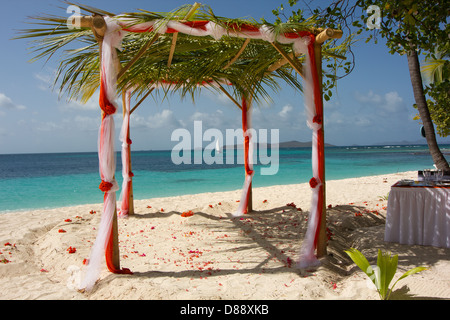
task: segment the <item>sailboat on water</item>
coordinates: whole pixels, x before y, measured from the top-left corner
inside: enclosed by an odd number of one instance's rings
[[[218,138],[216,141],[216,151],[217,153],[221,153],[221,150]]]

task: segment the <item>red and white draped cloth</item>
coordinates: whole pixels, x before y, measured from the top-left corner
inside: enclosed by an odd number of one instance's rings
[[[321,131],[323,123],[323,110],[320,79],[317,69],[317,62],[315,56],[314,44],[315,38],[314,34],[308,36],[303,43],[299,42],[293,45],[296,52],[305,54],[304,73],[304,84],[303,91],[307,116],[307,125],[313,131],[312,144],[312,168],[313,176],[309,182],[312,189],[312,198],[307,231],[301,247],[300,256],[297,266],[303,268],[313,267],[319,265],[319,261],[314,253],[316,246],[323,209],[324,185],[322,180],[324,176],[323,167],[324,155],[320,154],[324,148],[321,145],[323,131]]]
[[[91,250],[91,254],[87,266],[86,271],[81,283],[81,289],[91,290],[98,279],[102,269],[103,253],[109,270],[114,273],[131,273],[128,269],[117,269],[113,262],[113,221],[116,210],[116,192],[119,188],[115,176],[116,167],[115,158],[115,130],[114,115],[117,111],[116,94],[117,72],[115,65],[116,48],[120,48],[120,44],[124,35],[117,23],[111,19],[105,19],[107,26],[107,30],[105,34],[102,47],[100,97],[99,102],[102,113],[102,120],[99,132],[98,146],[99,168],[101,183],[99,187],[104,193],[104,199],[103,210],[96,240]]]
[[[136,25],[132,19],[116,16],[115,18],[105,17],[107,28],[102,47],[101,70],[100,106],[103,112],[98,144],[99,152],[99,166],[102,183],[99,188],[105,192],[103,211],[97,237],[92,250],[85,276],[82,281],[81,288],[91,289],[100,275],[103,253],[105,253],[106,263],[110,271],[116,273],[132,273],[127,269],[117,270],[112,262],[112,231],[114,214],[116,209],[116,193],[118,185],[115,179],[114,122],[113,116],[117,111],[116,96],[117,71],[115,65],[116,49],[120,49],[123,38],[129,32],[148,32],[155,31],[161,34],[179,32],[194,36],[211,36],[218,41],[223,35],[245,38],[258,39],[285,44],[292,44],[296,53],[302,53],[306,55],[304,93],[308,118],[307,124],[313,131],[312,163],[313,177],[310,181],[313,194],[307,233],[301,249],[299,266],[303,268],[318,264],[318,261],[314,254],[318,229],[322,211],[323,184],[320,178],[324,176],[323,172],[319,172],[323,155],[319,155],[319,137],[323,114],[319,78],[317,72],[314,51],[314,35],[306,31],[292,32],[276,35],[269,26],[235,25],[231,22],[227,28],[210,21],[189,21],[185,22],[156,20]],[[247,205],[249,188],[252,180],[253,172],[252,160],[253,148],[250,130],[250,113],[247,107],[247,101],[243,98],[243,123],[245,143],[245,167],[246,177],[242,194],[243,198],[236,213],[243,214]],[[129,168],[128,149],[131,142],[129,138],[129,92],[125,100],[127,105],[122,130],[122,154],[124,183],[121,198],[120,216],[126,216],[128,209],[128,196],[124,194],[129,190],[129,184],[132,174]]]
[[[245,179],[238,208],[233,215],[236,216],[240,216],[243,214],[247,213],[247,209],[249,198],[249,192],[251,187],[252,179],[254,174],[253,165],[253,149],[254,145],[252,137],[251,122],[251,105],[244,96],[242,99],[242,120],[244,140],[244,155],[245,175]]]
[[[134,175],[131,170],[130,165],[130,146],[132,142],[130,138],[129,126],[130,122],[130,102],[131,90],[126,90],[124,99],[125,101],[124,110],[124,114],[121,132],[120,135],[120,140],[122,143],[121,158],[122,156],[122,174],[123,180],[121,193],[120,198],[121,205],[118,214],[119,218],[124,218],[128,217],[129,205],[129,201],[132,184],[132,178]]]

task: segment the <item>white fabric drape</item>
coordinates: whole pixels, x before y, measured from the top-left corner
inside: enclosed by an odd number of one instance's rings
[[[130,175],[130,148],[129,133],[130,111],[130,102],[131,90],[127,90],[125,93],[124,117],[123,118],[122,127],[119,138],[122,143],[121,157],[122,161],[122,175],[123,179],[121,191],[120,198],[121,205],[119,213],[119,217],[123,218],[128,216],[129,206],[129,198],[130,188],[129,184],[133,178]]]
[[[115,126],[113,113],[109,114],[104,114],[99,132],[98,149],[100,175],[102,182],[113,184],[109,190],[105,192],[103,210],[96,240],[92,248],[85,275],[81,283],[81,289],[91,290],[93,286],[98,279],[102,268],[102,263],[106,247],[111,235],[114,215],[116,208],[116,192],[119,188],[115,178],[116,163],[115,158],[115,148],[114,144],[115,138]],[[124,34],[115,21],[106,16],[107,30],[103,39],[102,52],[101,77],[106,93],[107,99],[117,110],[116,95],[117,71],[114,63],[116,56],[116,48],[120,48],[120,44]]]
[[[276,35],[271,26],[263,25],[257,30],[233,30],[227,29],[211,21],[207,22],[202,28],[194,27],[178,21],[166,21],[156,20],[138,24],[137,25],[133,19],[129,19],[118,16],[115,18],[120,25],[129,32],[146,32],[155,31],[158,33],[162,34],[166,33],[169,28],[188,35],[197,36],[210,36],[217,40],[221,39],[224,35],[243,38],[258,39],[270,42],[276,41],[283,44],[295,44],[300,43],[299,46],[302,46],[304,42],[301,37],[287,37],[282,34]]]
[[[299,268],[305,268],[318,266],[319,262],[315,254],[315,241],[316,235],[319,225],[319,206],[323,206],[319,201],[319,195],[321,184],[319,173],[318,137],[318,132],[322,125],[313,121],[317,115],[316,106],[317,101],[315,101],[314,90],[313,72],[316,72],[312,63],[309,47],[312,43],[310,38],[306,37],[294,44],[294,49],[296,53],[301,53],[305,55],[305,61],[302,69],[304,74],[303,90],[305,109],[307,116],[307,125],[312,131],[312,169],[313,177],[318,184],[312,188],[312,197],[309,214],[307,231],[301,247],[299,260],[297,264]]]
[[[389,194],[385,230],[385,241],[411,245],[426,245],[450,248],[450,188],[404,187],[393,187]]]
[[[250,105],[248,105],[247,113],[247,123],[244,125],[248,128],[244,133],[244,140],[246,136],[249,138],[248,157],[245,161],[247,163],[248,169],[246,173],[244,184],[241,192],[241,196],[239,204],[237,210],[233,214],[233,216],[241,216],[247,211],[248,199],[250,188],[254,174],[253,164],[254,142],[252,135],[252,131],[251,118],[252,109]],[[245,155],[245,144],[244,146],[244,157]]]

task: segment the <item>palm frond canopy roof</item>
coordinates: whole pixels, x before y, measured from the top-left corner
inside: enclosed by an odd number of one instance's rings
[[[308,34],[318,35],[323,30],[315,28],[313,20],[307,20],[302,23],[289,23],[274,25],[259,23],[251,19],[229,19],[216,16],[209,6],[196,4],[183,6],[170,13],[158,13],[142,10],[137,12],[118,15],[87,6],[77,5],[87,14],[112,17],[118,20],[126,33],[122,43],[122,50],[117,53],[121,66],[126,66],[126,71],[118,78],[118,91],[131,87],[139,94],[145,94],[153,84],[171,83],[170,90],[180,92],[182,96],[190,95],[194,98],[196,92],[206,85],[210,88],[216,89],[225,83],[232,87],[237,97],[252,91],[254,100],[270,99],[268,89],[278,91],[279,79],[298,89],[302,89],[298,71],[302,67],[298,64],[297,73],[272,43],[280,35],[287,37],[297,37]],[[70,99],[88,100],[99,87],[100,69],[100,60],[98,52],[98,38],[89,27],[73,28],[67,22],[67,17],[43,16],[33,18],[39,28],[22,30],[19,38],[37,38],[32,41],[36,59],[49,58],[61,52],[55,82],[61,92],[66,92]],[[168,28],[170,22],[177,22],[190,28],[205,29],[209,21],[227,31],[219,37],[193,35]],[[261,28],[269,28],[274,37],[273,41],[248,37],[244,35],[256,32]],[[342,54],[341,47],[332,48],[324,43],[323,54],[338,57]],[[292,44],[276,43],[289,56],[294,56]],[[142,29],[146,25],[150,27]]]

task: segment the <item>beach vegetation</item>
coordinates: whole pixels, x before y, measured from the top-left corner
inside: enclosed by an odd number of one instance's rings
[[[303,10],[292,11],[287,20],[294,20],[308,12],[319,25],[325,25],[331,28],[340,28],[346,33],[353,33],[359,36],[356,40],[365,40],[365,42],[383,43],[387,48],[390,54],[399,54],[406,57],[416,107],[425,132],[425,137],[434,163],[437,168],[446,171],[450,171],[449,165],[438,146],[433,121],[444,124],[437,129],[441,135],[448,134],[448,113],[449,115],[448,98],[450,84],[444,80],[440,85],[435,84],[424,89],[419,58],[430,59],[436,51],[441,52],[448,50],[448,36],[450,29],[448,22],[448,3],[444,0],[401,0],[397,1],[387,0],[335,0],[328,2],[324,8],[314,1],[310,1]],[[282,18],[285,7],[281,6],[273,13]],[[293,7],[301,3],[305,3],[297,0],[289,0],[289,5]],[[353,60],[347,75],[354,69],[355,59]],[[427,94],[431,99],[427,102]],[[350,47],[348,52],[353,52]]]
[[[379,199],[382,200],[388,200],[389,196],[389,192],[384,196],[379,196]]]
[[[431,118],[436,126],[436,132],[442,137],[450,136],[450,106],[448,102],[450,99],[450,63],[449,59],[450,55],[450,43],[447,43],[444,48],[438,49],[427,58],[425,60],[421,67],[422,75],[426,84],[425,91],[426,95],[431,99],[427,99],[427,103]],[[418,113],[414,119],[415,120],[420,120],[420,116]],[[417,104],[413,105],[417,110]]]
[[[375,286],[381,300],[389,300],[395,286],[399,281],[411,275],[427,269],[426,267],[416,267],[404,273],[398,278],[390,288],[389,287],[397,271],[398,261],[398,255],[392,256],[390,252],[385,252],[380,249],[378,250],[377,265],[375,266],[370,265],[366,257],[358,250],[354,248],[351,248],[345,251],[356,265],[366,274]]]

